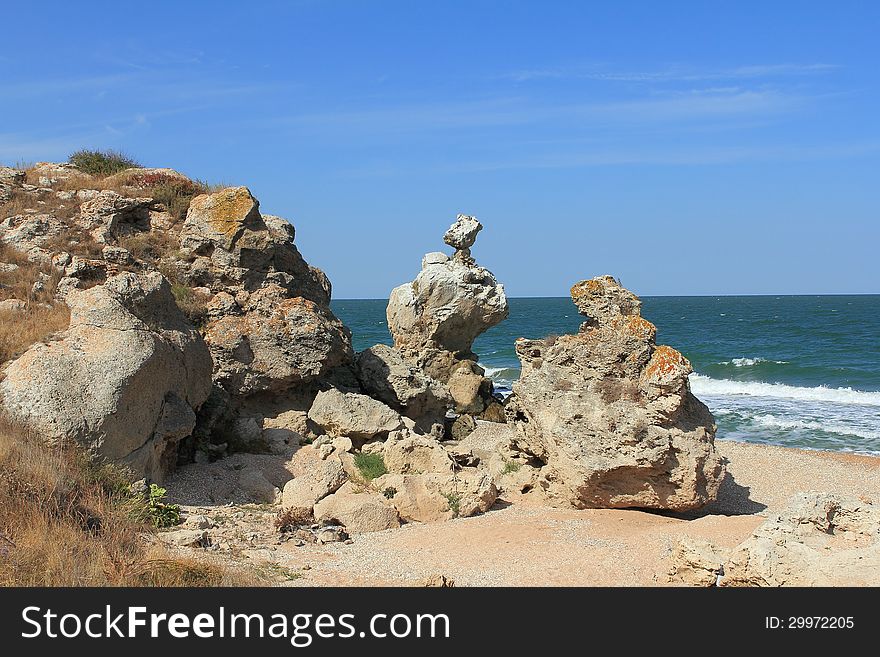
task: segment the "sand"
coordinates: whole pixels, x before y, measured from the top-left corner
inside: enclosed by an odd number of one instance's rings
[[[698,512],[687,514],[656,513],[634,510],[570,510],[536,506],[503,499],[486,514],[434,524],[410,524],[396,530],[352,536],[352,542],[322,545],[282,543],[262,529],[271,519],[270,508],[202,507],[187,510],[214,516],[235,513],[249,528],[243,537],[252,547],[243,553],[255,563],[264,562],[293,578],[284,583],[295,586],[384,585],[419,585],[431,575],[441,574],[454,580],[456,586],[532,586],[665,585],[671,550],[681,536],[701,537],[721,547],[733,547],[745,539],[768,514],[781,509],[793,494],[809,490],[832,491],[880,501],[880,458],[836,452],[810,451],[718,440],[717,449],[728,461],[728,474],[717,502]]]

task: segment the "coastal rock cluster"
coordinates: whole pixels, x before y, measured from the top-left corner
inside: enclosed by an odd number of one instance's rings
[[[535,340],[519,339],[515,349],[522,363],[522,373],[505,410],[517,434],[508,447],[510,457],[524,466],[534,477],[528,485],[540,490],[554,503],[581,508],[615,508],[636,507],[682,511],[701,507],[715,498],[725,470],[714,448],[715,423],[710,411],[689,391],[688,376],[692,370],[689,362],[675,349],[655,343],[656,327],[640,316],[640,300],[609,275],[575,283],[570,294],[580,313],[587,318],[577,334]]]
[[[523,372],[508,400],[497,394],[474,352],[474,340],[509,315],[504,287],[471,254],[482,225],[475,217],[460,214],[442,238],[453,251],[427,253],[415,278],[391,291],[386,313],[393,345],[379,344],[354,354],[350,332],[330,310],[331,282],[299,254],[293,224],[265,213],[246,186],[210,189],[171,169],[130,169],[108,177],[89,176],[70,164],[39,163],[26,171],[0,167],[0,314],[8,330],[0,334],[0,410],[7,419],[52,443],[76,442],[96,456],[127,466],[133,477],[161,482],[179,464],[212,480],[203,498],[218,506],[234,499],[269,505],[282,536],[302,536],[321,543],[416,522],[430,523],[484,513],[499,499],[526,495],[556,506],[578,508],[638,508],[688,512],[715,500],[727,472],[714,446],[715,418],[689,389],[690,362],[672,347],[656,344],[656,327],[641,316],[641,300],[609,275],[582,281],[571,287],[571,299],[585,319],[577,334],[516,341]],[[670,581],[700,585],[877,584],[880,515],[870,501],[811,493],[799,496],[785,512],[772,516],[733,551],[688,539],[675,549]],[[205,544],[202,526],[167,538],[179,545]],[[511,438],[497,439],[503,421]]]

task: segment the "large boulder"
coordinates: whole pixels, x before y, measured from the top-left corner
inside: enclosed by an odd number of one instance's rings
[[[304,472],[287,482],[283,488],[281,504],[284,511],[301,512],[310,512],[315,503],[338,490],[347,480],[347,475],[340,460],[336,458],[329,458],[325,460],[318,460],[308,471]]]
[[[268,285],[248,295],[246,301],[226,315],[221,315],[206,326],[205,337],[214,359],[216,382],[233,395],[244,396],[260,392],[282,392],[290,388],[313,381],[333,369],[350,361],[352,355],[349,332],[327,307],[302,297],[287,297],[283,288],[273,284]]]
[[[329,309],[330,283],[325,275],[305,262],[294,244],[295,231],[291,224],[280,218],[259,213],[259,203],[246,187],[234,187],[199,196],[192,200],[180,234],[181,251],[185,259],[176,263],[178,278],[190,286],[203,286],[213,294],[207,304],[208,324],[204,333],[215,363],[214,379],[236,403],[249,396],[260,393],[283,393],[317,380],[337,367],[351,364],[353,357],[349,332]]]
[[[76,223],[81,227],[91,231],[94,238],[99,242],[107,242],[134,234],[149,231],[153,217],[162,213],[156,201],[151,198],[128,198],[108,189],[100,192],[97,196],[82,203]]]
[[[430,432],[433,425],[443,422],[448,407],[453,405],[449,390],[442,384],[428,376],[418,367],[405,359],[398,350],[387,345],[377,345],[359,353],[357,359],[357,377],[365,393],[380,400],[416,422],[417,427],[424,432]]]
[[[373,481],[374,487],[382,491],[404,520],[421,522],[434,522],[469,516],[488,511],[497,499],[498,492],[491,475],[486,471],[474,468],[465,468],[453,473],[429,472],[417,474],[387,474]]]
[[[314,507],[314,517],[316,522],[325,524],[340,523],[351,533],[366,533],[401,527],[397,510],[379,493],[358,487],[349,481],[337,491],[321,500]]]
[[[880,507],[855,498],[827,493],[809,492],[796,495],[781,513],[772,516],[755,530],[753,534],[730,553],[724,561],[723,575],[717,583],[722,586],[880,586]]]
[[[211,358],[203,339],[184,317],[176,305],[168,282],[158,273],[143,274],[123,273],[87,290],[71,290],[65,298],[71,313],[70,327],[47,344],[37,344],[7,366],[0,390],[3,407],[13,420],[20,422],[52,441],[74,440],[100,456],[129,465],[137,474],[159,480],[175,465],[177,443],[192,432],[196,419],[195,411],[207,399],[211,385]]]
[[[516,351],[522,363],[522,374],[506,406],[507,420],[517,429],[509,449],[535,468],[536,484],[553,503],[580,508],[613,508],[636,507],[682,511],[701,507],[715,498],[725,471],[714,446],[715,423],[710,411],[689,390],[688,375],[692,370],[688,361],[672,347],[655,345],[656,327],[641,317],[638,299],[608,275],[574,285],[571,296],[587,319],[577,334],[538,340],[517,340]]]
[[[361,441],[387,436],[389,432],[400,429],[404,426],[400,415],[388,406],[379,401],[365,395],[354,393],[345,393],[335,389],[319,392],[308,414],[309,419],[319,426],[330,436],[344,436]]]

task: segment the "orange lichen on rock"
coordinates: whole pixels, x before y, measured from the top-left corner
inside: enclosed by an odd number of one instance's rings
[[[659,378],[676,374],[681,372],[685,373],[689,373],[693,370],[690,363],[678,350],[666,345],[659,345],[655,349],[645,370],[645,374],[646,378]]]
[[[649,321],[638,315],[625,315],[614,320],[614,328],[626,332],[641,340],[652,340],[656,334],[656,327]]]

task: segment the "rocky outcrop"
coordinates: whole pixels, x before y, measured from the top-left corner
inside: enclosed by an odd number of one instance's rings
[[[508,304],[503,288],[489,271],[477,265],[471,256],[469,247],[461,246],[451,258],[441,253],[428,254],[423,261],[422,270],[413,282],[394,288],[390,297],[387,312],[388,325],[397,348],[415,355],[431,376],[445,382],[448,378],[456,360],[474,359],[472,345],[475,338],[508,316]],[[447,233],[447,241],[454,245],[472,244],[477,231],[462,226],[480,225],[473,217],[459,215],[458,220]],[[460,233],[470,235],[468,239],[449,237]]]
[[[655,345],[656,327],[640,316],[640,300],[608,275],[573,285],[571,297],[586,320],[577,334],[538,340],[519,339],[515,347],[522,364],[522,374],[505,409],[509,420],[517,429],[509,447],[515,459],[534,470],[535,483],[553,503],[581,508],[613,508],[636,507],[683,511],[700,507],[714,499],[725,470],[714,448],[715,422],[710,412],[689,390],[690,363],[672,347]]]
[[[482,333],[508,316],[508,303],[503,288],[489,271],[475,263],[470,251],[482,226],[474,217],[460,215],[443,238],[456,251],[451,257],[441,252],[429,253],[423,258],[421,271],[413,282],[396,287],[391,294],[387,310],[388,325],[394,339],[394,352],[376,347],[363,360],[364,373],[360,378],[368,389],[375,390],[391,405],[402,408],[413,402],[412,389],[434,388],[429,406],[451,405],[459,413],[479,414],[498,401],[493,398],[491,381],[476,363],[477,357],[472,350],[473,341]],[[407,363],[430,381],[438,382],[446,387],[423,383],[401,383],[404,369],[399,362]],[[389,381],[382,381],[383,362],[395,364],[386,368]],[[417,420],[417,413],[406,413]]]
[[[211,359],[206,345],[175,304],[169,283],[158,273],[143,274],[123,273],[87,290],[73,290],[66,296],[71,316],[69,328],[47,344],[38,344],[7,366],[0,388],[4,410],[14,419],[48,439],[58,441],[75,440],[102,457],[128,464],[136,473],[160,480],[177,461],[176,444],[194,431],[196,411],[207,398],[211,387]]]
[[[670,560],[668,582],[695,586],[750,587],[812,586],[880,586],[880,509],[870,502],[846,496],[811,491],[794,496],[784,510],[771,516],[744,541],[732,549],[721,549],[705,541],[685,537],[674,547]]]
[[[380,494],[348,482],[337,491],[315,504],[313,513],[316,522],[323,524],[342,524],[349,533],[366,533],[401,527],[397,510]]]
[[[324,274],[304,261],[294,244],[295,231],[292,225],[279,218],[260,214],[258,202],[244,186],[196,197],[191,203],[180,236],[181,248],[189,263],[178,263],[179,276],[189,285],[207,287],[213,295],[208,304],[211,321],[206,328],[205,336],[215,362],[215,380],[231,396],[240,397],[262,392],[281,392],[314,380],[338,366],[351,362],[350,333],[329,309],[330,283]]]

